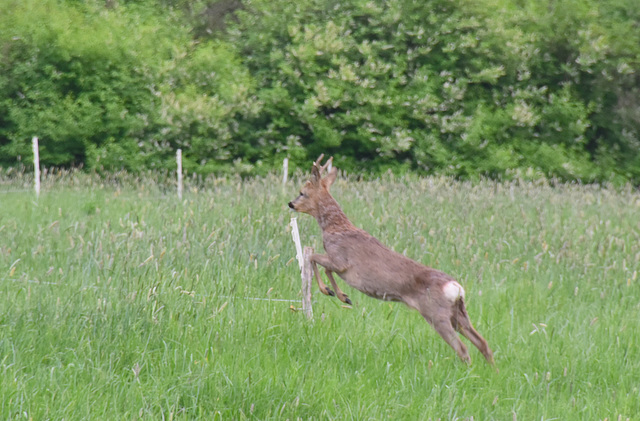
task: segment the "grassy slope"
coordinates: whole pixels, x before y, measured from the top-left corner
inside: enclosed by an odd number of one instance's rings
[[[243,297],[299,299],[299,278],[289,231],[286,203],[299,189],[292,183],[283,191],[276,176],[242,183],[237,180],[212,180],[197,192],[189,188],[182,204],[152,180],[102,185],[85,178],[46,182],[38,202],[27,192],[0,193],[0,419],[160,418],[253,419],[468,419],[624,419],[640,413],[640,277],[640,194],[581,186],[465,184],[442,179],[388,179],[375,182],[337,181],[334,194],[352,220],[398,251],[457,276],[466,289],[471,320],[494,348],[499,374],[486,365],[477,350],[472,349],[473,366],[466,367],[418,314],[401,305],[375,301],[345,286],[355,305],[345,310],[336,299],[314,292],[315,323],[289,308],[299,303],[248,300]],[[319,229],[309,216],[298,217],[303,242],[320,249]]]

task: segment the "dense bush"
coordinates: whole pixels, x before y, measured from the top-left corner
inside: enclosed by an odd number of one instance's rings
[[[172,166],[176,148],[185,148],[185,168],[210,172],[218,169],[214,163],[238,157],[235,133],[238,112],[250,115],[255,107],[248,99],[252,85],[250,75],[223,41],[199,42],[191,37],[189,30],[170,9],[164,14],[132,2],[107,10],[97,4],[49,0],[1,0],[3,13],[0,17],[0,42],[3,59],[0,63],[0,164],[11,164],[21,157],[30,157],[30,140],[33,135],[41,138],[41,160],[43,165],[84,166],[91,168],[124,168],[135,171],[150,167]]]
[[[81,7],[67,5],[58,1],[4,0],[0,19],[3,57],[0,66],[0,149],[4,164],[20,156],[29,156],[29,142],[32,136],[40,136],[42,143],[41,159],[46,165],[95,165],[103,151],[129,152],[122,156],[123,161],[137,158],[131,144],[142,138],[157,102],[149,90],[156,67],[151,49],[153,42],[145,27],[134,24],[125,13],[96,14]]]
[[[230,33],[233,44],[240,48],[245,61],[260,84],[260,96],[264,103],[262,129],[264,138],[280,146],[287,139],[287,146],[314,155],[324,150],[346,156],[347,165],[381,169],[391,166],[442,172],[467,177],[482,174],[501,176],[516,168],[526,168],[567,179],[603,179],[613,175],[638,178],[639,99],[628,92],[637,86],[640,53],[638,31],[628,19],[639,14],[628,2],[560,1],[540,7],[537,1],[519,8],[515,2],[436,1],[340,2],[306,0],[297,2],[252,1],[252,8],[239,12],[240,22]],[[620,106],[625,98],[629,107]]]
[[[366,1],[303,0],[203,1],[166,0],[93,2],[42,0],[0,0],[4,12],[0,17],[0,165],[12,165],[19,156],[27,157],[31,135],[43,138],[42,161],[47,165],[84,165],[89,168],[116,167],[138,170],[147,167],[172,167],[175,148],[183,148],[188,171],[260,173],[276,167],[286,155],[299,165],[322,152],[336,154],[342,167],[349,170],[439,172],[467,178],[482,175],[509,177],[514,173],[584,180],[640,180],[640,30],[640,11],[631,0],[560,0],[551,2],[504,0]]]

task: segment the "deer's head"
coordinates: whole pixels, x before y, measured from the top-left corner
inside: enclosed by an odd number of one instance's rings
[[[329,189],[335,180],[338,172],[334,166],[323,179],[322,175],[333,160],[331,156],[324,165],[320,165],[324,155],[322,154],[314,164],[313,162],[311,178],[305,183],[297,197],[287,204],[288,206],[295,211],[306,213],[316,217],[319,207],[322,206],[323,201],[330,197]]]

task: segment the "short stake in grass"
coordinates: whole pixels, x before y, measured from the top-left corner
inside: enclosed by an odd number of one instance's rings
[[[283,177],[282,182],[283,188],[285,187],[287,182],[288,176],[288,158],[284,158],[283,163]]]
[[[36,197],[39,197],[40,191],[40,171],[39,154],[38,137],[33,137],[32,142],[33,146],[34,162],[34,185],[35,189]]]
[[[177,169],[177,193],[179,200],[182,200],[183,188],[183,184],[182,161],[182,151],[181,149],[177,149],[176,153]]]

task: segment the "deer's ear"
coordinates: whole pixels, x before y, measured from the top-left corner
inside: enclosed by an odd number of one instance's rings
[[[336,179],[337,177],[337,168],[333,167],[329,172],[327,176],[322,180],[323,185],[328,189],[329,189]]]
[[[311,181],[313,184],[317,184],[320,182],[321,178],[320,169],[319,167],[315,162],[312,167],[312,174]]]

